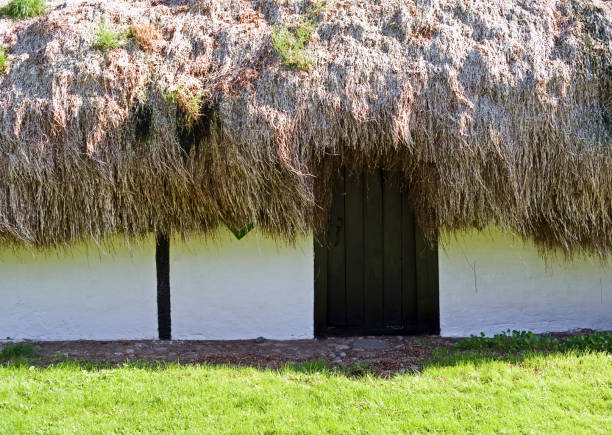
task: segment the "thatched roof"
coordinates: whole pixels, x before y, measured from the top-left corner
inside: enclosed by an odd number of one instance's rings
[[[252,221],[264,232],[292,238],[322,225],[329,200],[330,178],[341,163],[353,168],[380,167],[401,172],[418,220],[431,237],[440,231],[492,224],[568,252],[584,250],[608,254],[612,251],[612,5],[604,1],[504,0],[374,0],[329,0],[325,6],[304,1],[259,0],[75,1],[51,1],[46,16],[20,21],[0,19],[0,41],[9,56],[9,66],[0,78],[0,238],[4,244],[55,245],[91,237],[102,239],[115,234],[138,237],[154,231],[207,232],[224,223],[236,229]],[[100,26],[118,32],[132,32],[117,48],[104,50],[98,34]],[[301,50],[294,25],[301,23],[307,34],[306,48]],[[299,47],[283,52],[291,42]]]

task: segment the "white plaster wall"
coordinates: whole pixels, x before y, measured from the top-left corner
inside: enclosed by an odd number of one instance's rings
[[[288,246],[258,235],[256,228],[239,241],[227,230],[222,231],[214,241],[191,240],[184,243],[171,242],[170,254],[172,334],[173,339],[244,339],[262,337],[273,339],[290,339],[309,338],[313,337],[314,283],[313,237],[306,237],[298,241],[295,246]]]
[[[140,247],[134,246],[131,251],[121,242],[117,242],[112,254],[103,251],[94,246],[80,246],[70,250],[43,254],[24,251],[0,251],[0,339],[71,340],[83,339],[100,340],[157,338],[155,247],[151,241],[145,241]]]
[[[439,255],[440,314],[441,332],[442,336],[466,336],[483,332],[489,335],[509,329],[526,330],[537,332],[565,331],[578,328],[590,328],[598,330],[612,330],[612,264],[602,265],[598,259],[578,259],[568,262],[564,258],[544,260],[533,245],[494,230],[457,235],[445,235]]]

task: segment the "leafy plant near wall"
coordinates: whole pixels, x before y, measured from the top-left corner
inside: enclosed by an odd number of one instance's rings
[[[550,335],[538,335],[528,331],[509,330],[487,338],[482,331],[480,336],[473,335],[468,338],[460,340],[455,344],[455,348],[470,350],[492,350],[506,352],[531,351],[566,351],[570,350],[589,351],[612,351],[612,333],[608,332],[597,332],[592,334],[584,335],[569,336],[564,338],[557,338]]]
[[[563,344],[566,349],[575,350],[587,350],[612,352],[612,333],[608,332],[598,332],[590,335],[583,335],[571,336],[564,340]]]
[[[9,343],[4,346],[0,352],[0,361],[7,361],[25,359],[30,359],[39,356],[38,350],[33,346],[27,343]]]
[[[96,38],[95,47],[105,52],[107,52],[120,47],[124,44],[127,37],[127,32],[122,32],[116,31],[111,27],[107,25],[105,17],[102,17],[98,25],[98,29],[96,34]]]
[[[7,5],[0,9],[0,14],[15,19],[22,19],[29,18],[41,15],[46,12],[46,0],[13,0],[7,4]]]
[[[296,69],[304,71],[308,71],[316,61],[316,57],[310,53],[307,48],[308,42],[318,27],[317,16],[326,8],[326,2],[319,1],[313,4],[308,10],[306,15],[299,24],[291,26],[283,24],[276,25],[271,36],[272,46],[279,55],[283,64],[291,69]]]

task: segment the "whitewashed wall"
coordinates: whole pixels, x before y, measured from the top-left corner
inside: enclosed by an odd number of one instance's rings
[[[215,241],[192,240],[185,243],[172,242],[170,250],[172,337],[176,339],[241,339],[261,337],[272,339],[287,339],[310,338],[313,334],[314,287],[313,279],[313,237],[302,238],[295,246],[288,246],[260,236],[255,229],[238,241],[229,231],[224,230]]]
[[[117,242],[112,255],[101,251],[96,247],[81,246],[70,250],[44,254],[25,252],[0,251],[0,339],[72,340],[77,339],[105,340],[118,339],[157,338],[156,283],[155,254],[153,242],[148,241],[139,247],[132,247],[132,252],[121,242]]]
[[[446,235],[439,253],[440,291],[440,312],[441,334],[445,336],[465,336],[482,332],[490,335],[507,329],[528,330],[539,332],[565,331],[577,328],[612,330],[612,264],[603,267],[598,259],[578,259],[567,263],[563,258],[545,261],[534,246],[500,232],[486,230],[482,232],[475,231],[458,237]]]
[[[496,231],[474,232],[457,237],[445,235],[439,255],[441,333],[445,336],[462,336],[481,333],[494,334],[509,328],[542,332],[586,328],[612,330],[612,265],[602,266],[597,259],[580,259],[567,263],[564,259],[544,261],[535,247]],[[225,230],[213,241],[191,240],[185,243],[173,241],[171,247],[172,336],[176,339],[238,339],[262,337],[274,339],[312,338],[314,298],[312,237],[302,239],[293,247],[259,236],[255,229],[240,241]],[[154,246],[148,241],[129,250],[118,243],[112,255],[102,252],[97,248],[83,246],[53,254],[34,254],[27,252],[0,251],[0,338],[51,340],[89,339],[96,340],[157,338],[156,280]]]

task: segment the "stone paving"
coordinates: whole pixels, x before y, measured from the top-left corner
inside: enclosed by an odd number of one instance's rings
[[[299,363],[323,358],[329,365],[344,366],[365,365],[373,370],[381,372],[401,372],[409,370],[419,370],[424,358],[430,355],[434,348],[449,346],[456,340],[434,336],[385,336],[383,337],[333,337],[322,339],[282,341],[268,340],[261,338],[254,340],[226,341],[187,341],[177,340],[165,341],[151,340],[129,341],[84,341],[32,342],[45,358],[52,360],[65,358],[116,363],[131,361],[161,361],[165,362],[229,364],[277,368],[288,363]]]

